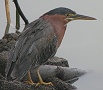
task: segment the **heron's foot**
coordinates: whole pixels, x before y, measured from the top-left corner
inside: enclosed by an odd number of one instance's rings
[[[36,87],[40,85],[52,85],[53,86],[52,82],[47,82],[49,83],[44,82],[39,72],[39,68],[38,67],[37,73],[39,81],[36,85]]]
[[[52,85],[53,86],[52,82],[46,82],[48,83],[41,81],[39,81],[36,85],[37,88],[39,85]]]
[[[28,71],[27,76],[27,81],[24,81],[25,83],[33,85],[34,83],[32,80],[30,73],[30,71]]]
[[[35,83],[31,81],[25,81],[23,82],[31,85],[34,85]]]

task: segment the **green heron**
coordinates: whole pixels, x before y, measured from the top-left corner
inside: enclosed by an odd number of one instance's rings
[[[27,82],[30,82],[28,83],[33,84],[33,82],[30,75],[30,71],[29,71],[32,66],[38,67],[46,62],[48,59],[53,57],[57,51],[61,43],[66,30],[67,23],[74,20],[94,20],[96,19],[88,16],[80,15],[70,9],[64,7],[60,7],[55,9],[54,9],[44,14],[38,19],[32,22],[25,27],[22,33],[18,39],[15,45],[12,49],[10,55],[10,57],[7,64],[6,70],[6,74],[7,80],[10,80],[15,81],[13,80],[21,81],[26,74],[28,75],[28,79]],[[38,77],[40,81],[39,83],[42,84],[51,84],[49,83],[44,83],[39,73],[39,68],[37,71]]]

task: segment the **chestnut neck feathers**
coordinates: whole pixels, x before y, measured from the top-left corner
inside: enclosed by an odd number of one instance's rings
[[[59,47],[61,43],[65,33],[67,21],[65,20],[65,16],[64,15],[60,15],[56,14],[54,15],[45,15],[40,18],[44,18],[42,19],[49,21],[54,28],[54,32],[55,32],[58,39],[57,48]]]

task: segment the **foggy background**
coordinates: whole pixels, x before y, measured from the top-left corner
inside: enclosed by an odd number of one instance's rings
[[[81,21],[79,20],[70,22],[68,25],[65,36],[61,45],[57,52],[56,56],[65,58],[66,59],[67,59],[70,65],[70,67],[82,69],[88,71],[88,74],[87,74],[78,80],[74,85],[78,87],[79,90],[103,90],[103,59],[102,61],[103,57],[103,1],[101,0],[18,0],[21,8],[25,15],[29,21],[30,22],[35,20],[41,16],[41,15],[50,10],[59,7],[66,7],[71,9],[75,11],[79,14],[90,16],[96,18],[97,18],[97,20]],[[3,35],[5,30],[6,24],[6,18],[5,9],[4,0],[0,0],[0,37],[1,39]],[[15,8],[14,4],[12,0],[8,0],[10,1],[10,7],[11,21],[10,32],[15,32]],[[20,28],[21,32],[24,26],[24,23],[21,19],[21,30]]]

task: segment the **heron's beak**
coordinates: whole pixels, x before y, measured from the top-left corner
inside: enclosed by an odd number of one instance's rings
[[[67,17],[66,20],[72,20],[70,21],[75,20],[96,20],[96,18],[91,17],[83,15],[75,14],[75,15]]]

